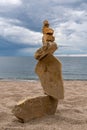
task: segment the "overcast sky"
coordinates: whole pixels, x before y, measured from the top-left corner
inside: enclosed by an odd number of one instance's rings
[[[59,55],[82,54],[87,55],[87,0],[37,0],[0,0],[0,56],[25,56],[34,55],[35,51],[42,45],[41,38],[42,40],[42,31],[41,33],[42,24],[43,20],[47,19],[49,22],[51,27],[54,29],[55,41],[58,44],[59,48],[56,52],[55,54]]]

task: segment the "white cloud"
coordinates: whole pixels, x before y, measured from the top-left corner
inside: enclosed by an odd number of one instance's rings
[[[68,44],[66,45],[79,46],[77,47],[84,46],[85,48],[87,39],[86,35],[87,37],[87,32],[86,27],[87,29],[87,23],[85,22],[81,23],[83,24],[78,24],[72,21],[69,21],[65,23],[61,23],[60,26],[55,29],[55,33],[57,42],[64,44],[62,45],[66,44],[64,45]],[[68,30],[68,34],[67,36],[67,32]],[[70,34],[69,32],[70,30]]]
[[[36,45],[41,44],[41,33],[35,32],[28,29],[20,26],[14,25],[13,20],[9,19],[11,20],[4,19],[0,19],[0,35],[5,38],[9,40],[9,41],[13,41],[19,43],[26,44],[30,45],[29,44],[31,45],[34,44]],[[16,22],[20,22],[18,21],[16,20]]]
[[[7,38],[10,38],[8,39],[16,42],[24,44],[22,43],[27,44],[33,45],[31,44],[37,45],[41,43],[40,41],[41,37],[40,38],[41,34],[37,32],[31,31],[30,30],[23,27],[14,26],[8,27],[7,27],[4,32],[4,36]]]
[[[61,21],[58,25],[58,22],[57,17],[55,21],[54,21],[56,26],[54,26],[55,28],[55,32],[56,40],[61,46],[61,44],[64,45],[69,45],[73,47],[75,46],[75,47],[79,48],[84,47],[84,49],[87,45],[87,41],[86,43],[87,39],[87,12],[84,10],[73,10],[72,8],[70,9],[71,8],[67,9],[65,9],[67,8],[63,9],[64,13],[64,16],[66,16],[66,21]]]
[[[21,4],[21,0],[0,0],[0,6],[4,6],[9,5],[7,6],[12,5],[20,5]]]

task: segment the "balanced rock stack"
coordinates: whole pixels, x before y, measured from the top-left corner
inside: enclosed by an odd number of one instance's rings
[[[20,121],[25,122],[30,121],[32,119],[38,118],[43,116],[55,114],[59,99],[63,99],[64,97],[64,92],[62,76],[61,68],[61,64],[59,60],[54,56],[53,55],[53,54],[57,48],[57,44],[53,41],[55,41],[55,37],[53,36],[54,30],[50,28],[49,29],[49,24],[47,20],[46,19],[43,23],[43,26],[42,31],[43,35],[42,40],[43,46],[35,52],[35,59],[39,60],[36,66],[35,71],[39,78],[44,92],[43,91],[43,95],[40,95],[29,98],[27,98],[24,100],[20,102],[14,107],[12,112],[14,113],[14,114]]]

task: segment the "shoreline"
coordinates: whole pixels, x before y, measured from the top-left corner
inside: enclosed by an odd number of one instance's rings
[[[38,79],[8,79],[0,78],[0,81],[23,81],[27,82],[25,81],[32,82],[40,82],[40,80]],[[63,81],[87,81],[87,79],[63,79]]]

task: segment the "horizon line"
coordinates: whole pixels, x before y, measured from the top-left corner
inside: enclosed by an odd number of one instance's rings
[[[68,57],[87,57],[87,54],[65,54],[61,55],[55,55],[55,56]]]

